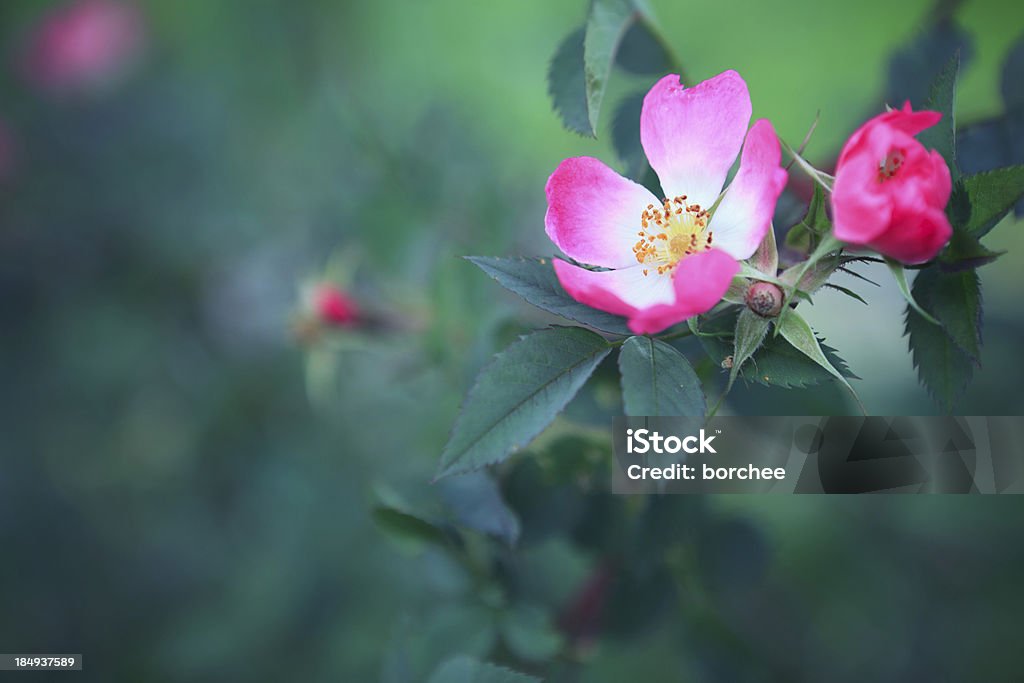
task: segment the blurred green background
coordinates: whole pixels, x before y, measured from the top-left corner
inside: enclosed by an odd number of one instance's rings
[[[538,443],[499,472],[497,483],[481,476],[466,484],[480,499],[467,514],[463,495],[428,483],[463,394],[480,365],[518,332],[550,320],[510,297],[459,255],[552,253],[543,231],[544,181],[562,158],[583,153],[615,162],[606,134],[589,141],[564,132],[548,101],[544,73],[557,43],[584,17],[584,2],[349,2],[262,0],[145,2],[145,46],[130,67],[108,84],[69,94],[35,88],[15,66],[23,46],[54,3],[6,0],[0,8],[0,119],[8,133],[11,161],[0,185],[0,554],[0,651],[84,653],[83,680],[421,681],[443,658],[463,652],[564,681],[1017,680],[1024,506],[1014,497],[626,500],[603,493],[607,416],[615,413],[613,375],[606,371]],[[826,161],[856,125],[883,107],[890,58],[932,25],[929,2],[653,2],[660,26],[692,76],[700,80],[734,67],[749,83],[755,116],[771,117],[782,138],[798,143],[820,109],[820,121],[807,155]],[[931,414],[936,409],[916,380],[902,333],[902,300],[885,272],[866,272],[884,286],[858,288],[872,307],[826,292],[807,315],[862,379],[856,386],[872,414]],[[1022,413],[1021,225],[1010,218],[994,231],[989,245],[1010,253],[981,271],[986,301],[986,346],[981,369],[959,409],[962,414]],[[1002,63],[1024,27],[1020,3],[991,0],[943,6],[971,46],[959,89],[960,124],[1000,116]],[[329,274],[390,324],[383,330],[340,332],[309,346],[292,334],[304,283],[324,276]],[[737,390],[730,412],[808,414],[850,410],[837,391],[826,386],[804,392]],[[432,512],[463,539],[456,554],[371,519],[381,501]]]

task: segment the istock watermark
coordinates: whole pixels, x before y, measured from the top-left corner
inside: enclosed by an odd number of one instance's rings
[[[614,426],[613,493],[957,493],[961,494],[1024,493],[1024,418],[1020,417],[725,417],[713,419],[648,417],[616,418]]]
[[[627,438],[627,453],[644,454],[649,452],[675,454],[681,452],[690,454],[699,453],[717,453],[711,444],[715,436],[707,436],[705,429],[700,429],[699,435],[692,435],[681,438],[675,435],[664,437],[658,432],[645,429],[634,430],[630,428],[626,430]]]

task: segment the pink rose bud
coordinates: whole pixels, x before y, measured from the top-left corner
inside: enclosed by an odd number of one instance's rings
[[[747,306],[755,313],[762,317],[769,318],[777,317],[781,311],[784,296],[782,290],[774,284],[766,282],[756,282],[748,289],[745,299]]]
[[[314,304],[315,310],[321,321],[332,325],[349,326],[355,324],[360,315],[359,307],[349,295],[334,285],[326,284],[319,286],[314,295]]]
[[[914,136],[937,123],[942,115],[936,111],[912,111],[908,101],[903,109],[886,112],[868,121],[855,132],[844,146],[838,161],[832,198],[835,238],[850,244],[866,246],[884,255],[907,264],[918,264],[932,259],[950,239],[953,231],[944,211],[951,192],[951,179],[948,167],[939,153],[925,148]]]
[[[117,0],[72,0],[43,17],[35,27],[29,37],[23,53],[21,66],[26,79],[37,87],[54,92],[90,90],[103,85],[120,75],[138,54],[144,41],[144,28],[141,14],[134,6]]]

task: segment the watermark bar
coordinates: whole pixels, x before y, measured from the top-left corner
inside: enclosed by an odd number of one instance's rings
[[[19,671],[46,670],[55,671],[59,670],[76,671],[82,671],[82,654],[0,654],[0,671]]]
[[[614,419],[612,491],[621,494],[700,494],[704,493],[815,494],[882,493],[909,494],[1024,494],[1024,417],[819,417],[729,417],[710,418],[660,417],[626,417]]]

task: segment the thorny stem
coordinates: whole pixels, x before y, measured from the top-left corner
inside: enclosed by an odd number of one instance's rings
[[[818,124],[820,116],[820,108],[816,114],[813,122],[800,145],[796,151],[796,155],[803,155],[804,151],[810,140]],[[796,160],[795,154],[785,169],[788,172]]]
[[[803,171],[826,190],[831,193],[833,188],[835,178],[829,174],[817,169],[802,157],[800,153],[792,148],[789,144],[780,139],[781,145]]]

